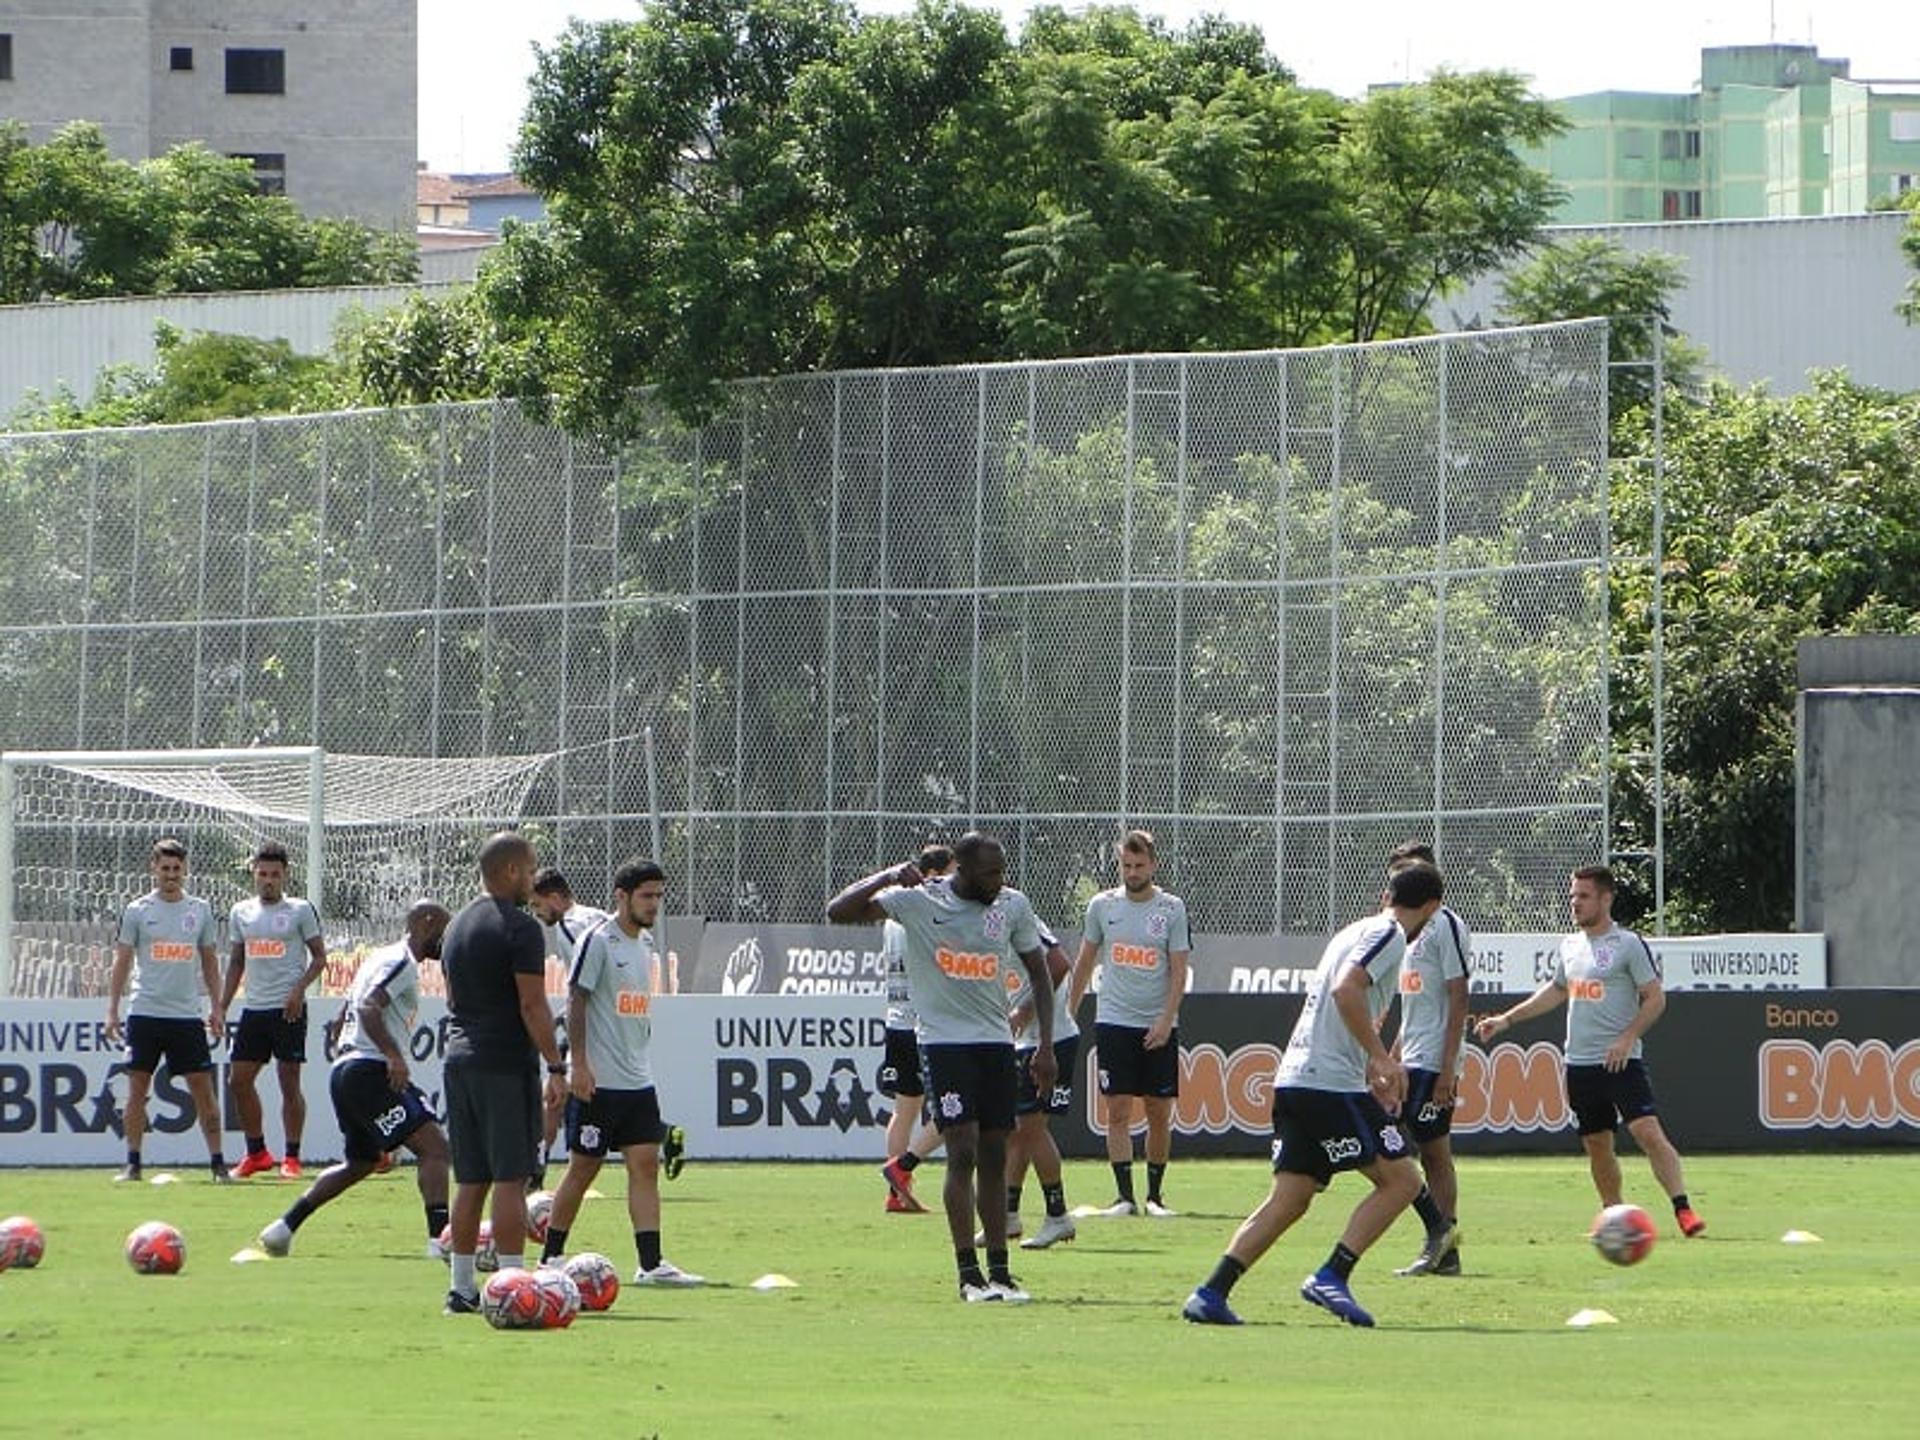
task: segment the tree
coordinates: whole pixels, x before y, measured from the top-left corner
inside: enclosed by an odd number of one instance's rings
[[[41,146],[30,144],[19,124],[0,124],[0,304],[53,299],[410,281],[416,274],[413,238],[338,219],[308,220],[289,199],[258,194],[249,162],[216,155],[197,144],[182,145],[155,159],[134,163],[111,156],[98,125],[74,121]]]
[[[1910,189],[1900,197],[1899,205],[1910,212],[1910,218],[1901,239],[1901,247],[1909,262],[1916,270],[1920,270],[1920,190]],[[1909,324],[1920,324],[1920,276],[1908,282],[1904,298],[1896,308]]]

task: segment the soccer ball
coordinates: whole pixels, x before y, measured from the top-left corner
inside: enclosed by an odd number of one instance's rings
[[[138,1274],[177,1274],[184,1265],[186,1250],[184,1236],[173,1226],[161,1221],[150,1221],[136,1228],[127,1238],[125,1252],[128,1262]]]
[[[619,1271],[610,1259],[598,1253],[584,1252],[573,1257],[566,1262],[564,1269],[577,1288],[582,1309],[592,1312],[602,1312],[611,1307],[620,1289]]]
[[[532,1240],[543,1243],[546,1239],[553,1203],[553,1194],[543,1190],[529,1196],[527,1202],[527,1234]]]
[[[540,1324],[544,1301],[541,1287],[532,1273],[523,1269],[495,1272],[480,1289],[480,1311],[494,1329],[531,1329]]]
[[[44,1254],[45,1244],[44,1234],[31,1218],[24,1216],[12,1216],[0,1221],[0,1271],[10,1267],[25,1269],[36,1268]]]
[[[539,1325],[543,1328],[565,1328],[570,1326],[582,1306],[582,1296],[574,1282],[562,1268],[543,1266],[533,1272],[541,1293],[542,1303]]]
[[[1596,1218],[1590,1232],[1590,1240],[1602,1257],[1611,1263],[1623,1266],[1636,1264],[1649,1254],[1658,1235],[1652,1219],[1643,1208],[1629,1204],[1620,1204],[1604,1208]]]
[[[483,1272],[493,1272],[498,1270],[498,1254],[494,1241],[491,1220],[482,1220],[478,1231],[475,1255],[475,1265],[477,1270]]]

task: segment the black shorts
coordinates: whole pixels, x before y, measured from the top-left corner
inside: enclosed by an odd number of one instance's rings
[[[1009,1041],[974,1043],[936,1043],[921,1046],[925,1092],[930,1098],[934,1121],[940,1131],[975,1122],[985,1131],[1007,1131],[1013,1129],[1018,1086],[1014,1047]]]
[[[1400,1115],[1403,1125],[1416,1143],[1421,1144],[1447,1137],[1450,1133],[1454,1107],[1451,1103],[1443,1107],[1434,1105],[1433,1096],[1440,1072],[1421,1068],[1408,1068],[1408,1094],[1401,1107]]]
[[[1409,1156],[1408,1143],[1399,1125],[1370,1094],[1362,1092],[1336,1092],[1279,1086],[1273,1090],[1272,1170],[1307,1175],[1326,1185],[1337,1171],[1363,1168],[1377,1159],[1400,1159]]]
[[[1628,1060],[1623,1070],[1609,1072],[1602,1064],[1566,1066],[1565,1079],[1568,1103],[1576,1118],[1578,1133],[1582,1136],[1616,1130],[1618,1125],[1658,1113],[1650,1078],[1643,1060]]]
[[[565,1133],[569,1152],[603,1159],[610,1149],[623,1150],[630,1146],[655,1145],[664,1141],[666,1131],[654,1087],[638,1089],[597,1088],[588,1102],[569,1095],[565,1104]]]
[[[205,1025],[201,1020],[134,1015],[127,1018],[125,1031],[129,1070],[153,1074],[163,1058],[172,1074],[182,1076],[210,1071],[214,1068]]]
[[[403,1145],[420,1127],[437,1121],[422,1090],[411,1084],[401,1091],[392,1090],[384,1060],[362,1059],[334,1065],[329,1078],[330,1095],[343,1140],[343,1154],[348,1161],[372,1162]]]
[[[1035,1114],[1058,1115],[1067,1113],[1071,1105],[1074,1073],[1079,1054],[1080,1036],[1076,1034],[1054,1041],[1053,1048],[1058,1073],[1055,1085],[1044,1101],[1035,1088],[1027,1062],[1037,1053],[1037,1046],[1020,1049],[1017,1053],[1017,1070],[1018,1086],[1015,1109],[1017,1115]]]
[[[885,1032],[883,1059],[876,1078],[877,1087],[881,1094],[890,1098],[896,1097],[919,1098],[925,1094],[918,1044],[914,1030],[888,1028]]]
[[[1179,1087],[1179,1038],[1177,1028],[1171,1033],[1166,1044],[1155,1050],[1148,1050],[1144,1043],[1148,1031],[1144,1028],[1101,1023],[1096,1025],[1100,1093],[1104,1095],[1141,1096],[1155,1098],[1175,1098]]]
[[[284,1063],[304,1064],[307,1033],[307,1011],[303,1009],[299,1020],[287,1021],[281,1008],[243,1009],[232,1042],[231,1057],[234,1062],[263,1063],[269,1059]]]
[[[447,1061],[443,1081],[453,1171],[457,1183],[468,1184],[522,1180],[535,1172],[543,1123],[543,1106],[539,1076],[534,1067],[508,1073],[478,1069],[457,1060]]]

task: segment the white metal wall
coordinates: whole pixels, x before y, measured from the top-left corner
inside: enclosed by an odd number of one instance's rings
[[[1707,349],[1714,369],[1739,384],[1767,381],[1777,394],[1803,391],[1809,369],[1844,367],[1859,381],[1900,391],[1920,390],[1920,330],[1905,324],[1894,309],[1914,274],[1898,246],[1908,215],[1887,212],[1839,216],[1549,228],[1550,239],[1599,236],[1637,252],[1660,250],[1686,260],[1687,286],[1673,301],[1674,324]],[[1501,274],[1489,274],[1441,305],[1455,325],[1492,324],[1500,312]]]

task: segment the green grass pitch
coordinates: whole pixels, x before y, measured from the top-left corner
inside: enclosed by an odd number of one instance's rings
[[[445,1270],[422,1256],[423,1227],[409,1171],[370,1181],[307,1224],[290,1259],[237,1266],[229,1261],[299,1188],[264,1178],[217,1190],[192,1166],[171,1186],[114,1187],[102,1171],[0,1171],[0,1212],[34,1215],[49,1239],[41,1268],[0,1274],[0,1434],[38,1436],[556,1434],[601,1436],[963,1434],[1246,1436],[1292,1433],[1523,1436],[1920,1435],[1920,1153],[1692,1158],[1689,1178],[1709,1235],[1681,1242],[1639,1159],[1628,1158],[1629,1195],[1648,1205],[1663,1233],[1649,1260],[1630,1271],[1604,1265],[1582,1238],[1594,1204],[1579,1158],[1463,1161],[1463,1279],[1396,1279],[1418,1242],[1411,1214],[1363,1261],[1353,1285],[1381,1328],[1356,1332],[1298,1301],[1294,1287],[1325,1256],[1363,1182],[1344,1176],[1236,1291],[1243,1330],[1187,1326],[1177,1309],[1267,1184],[1259,1161],[1174,1164],[1167,1194],[1180,1219],[1081,1220],[1078,1243],[1014,1260],[1036,1303],[1024,1309],[960,1304],[941,1218],[882,1214],[883,1185],[869,1166],[693,1164],[664,1194],[667,1256],[724,1284],[677,1294],[624,1288],[613,1310],[557,1333],[492,1332],[481,1319],[440,1317]],[[615,1166],[575,1227],[574,1246],[607,1252],[629,1277],[634,1261]],[[184,1230],[190,1257],[180,1277],[137,1277],[119,1253],[126,1232],[153,1217]],[[1069,1200],[1104,1203],[1112,1186],[1103,1164],[1068,1165]],[[1583,1307],[1609,1310],[1620,1324],[1577,1332],[1564,1322]],[[748,1286],[769,1271],[793,1276],[799,1288],[760,1294]],[[933,1203],[942,1176],[937,1162],[923,1171],[921,1191]],[[1822,1244],[1783,1245],[1787,1229],[1814,1231]]]

